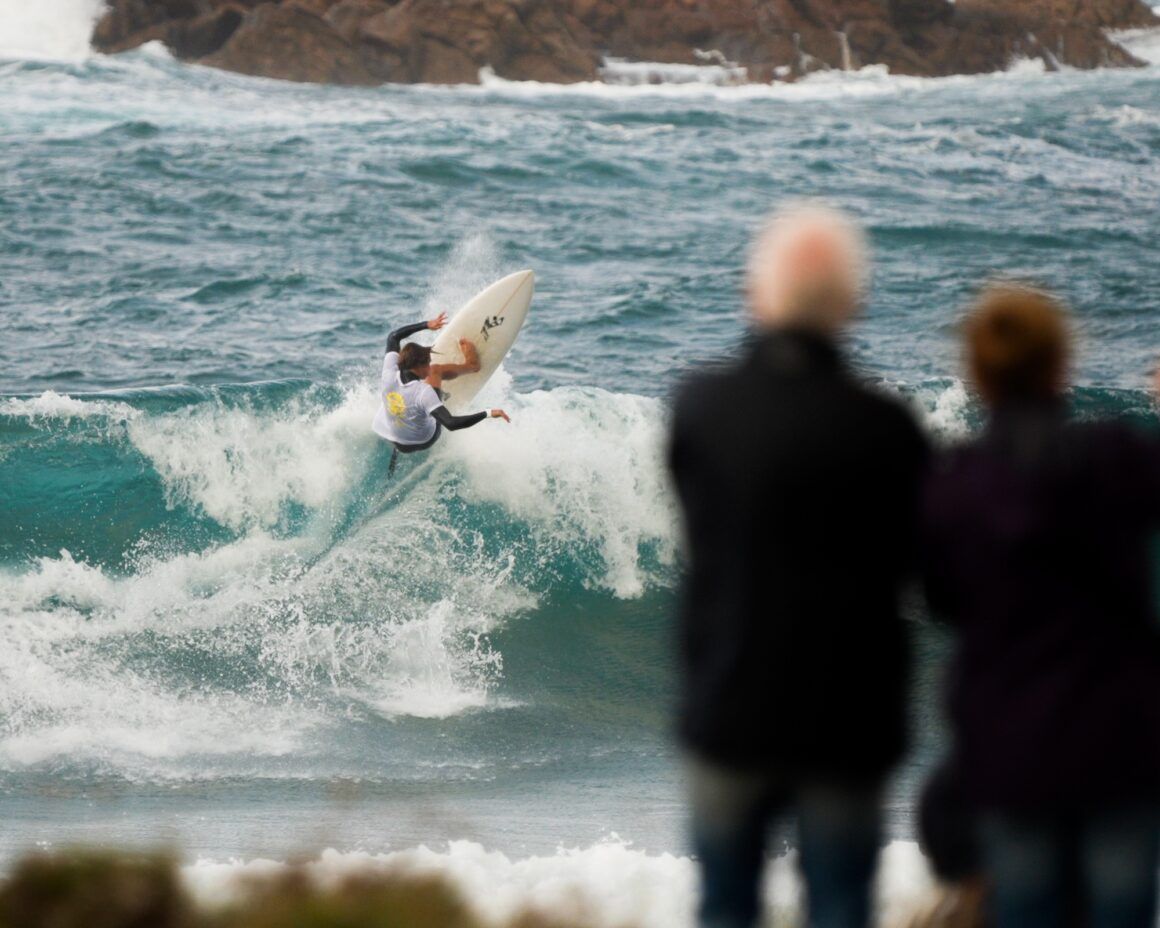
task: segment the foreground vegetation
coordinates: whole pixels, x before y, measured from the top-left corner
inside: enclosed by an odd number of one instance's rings
[[[438,876],[367,874],[351,876],[334,885],[320,886],[301,868],[290,867],[276,876],[247,880],[234,903],[218,908],[199,907],[183,886],[175,859],[159,855],[130,856],[90,850],[29,857],[20,863],[0,886],[0,928],[497,928],[474,913],[450,881]],[[525,911],[499,928],[584,928],[579,921]]]

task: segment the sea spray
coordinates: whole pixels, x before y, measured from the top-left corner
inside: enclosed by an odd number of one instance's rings
[[[90,40],[94,23],[103,8],[102,0],[0,0],[0,61],[7,59],[69,61],[80,61],[91,55]]]
[[[399,320],[399,325],[403,322],[434,318],[441,313],[447,313],[450,318],[478,292],[505,275],[506,271],[502,270],[501,252],[493,237],[484,229],[466,234],[456,242],[438,272],[428,286],[428,291],[423,300],[422,311],[417,313],[415,320]]]
[[[495,437],[478,428],[468,433],[463,441],[446,445],[447,454],[453,454],[468,477],[461,492],[467,500],[496,502],[507,511],[536,525],[538,547],[551,546],[562,552],[590,546],[596,570],[586,579],[622,597],[638,597],[649,583],[671,584],[677,517],[665,476],[662,454],[667,416],[661,401],[595,389],[565,388],[519,396],[512,408],[514,425]]]
[[[129,441],[148,459],[165,484],[170,503],[180,500],[194,505],[219,524],[239,531],[250,525],[277,526],[291,504],[317,511],[341,498],[365,476],[367,464],[379,440],[366,428],[376,409],[377,395],[365,389],[346,391],[339,406],[330,409],[308,394],[293,399],[274,414],[242,405],[214,404],[192,406],[146,420],[136,419],[128,426]]]

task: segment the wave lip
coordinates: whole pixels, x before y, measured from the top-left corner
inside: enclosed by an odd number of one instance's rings
[[[70,421],[74,419],[87,419],[99,417],[126,420],[137,416],[137,410],[127,403],[111,400],[83,399],[49,390],[37,396],[23,397],[12,397],[0,399],[0,416],[27,420],[32,424],[48,427],[55,421]]]

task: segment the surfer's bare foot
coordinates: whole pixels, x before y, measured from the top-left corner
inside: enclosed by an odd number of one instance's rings
[[[438,316],[431,320],[427,324],[428,328],[432,330],[438,330],[445,326],[447,322],[447,316],[446,312],[441,312]]]
[[[490,410],[490,418],[501,418],[508,423],[512,422],[504,410],[498,408]]]

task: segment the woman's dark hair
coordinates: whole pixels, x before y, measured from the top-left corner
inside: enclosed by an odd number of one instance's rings
[[[414,343],[409,343],[402,348],[399,355],[399,368],[404,371],[412,371],[416,368],[425,366],[430,364],[431,348]]]
[[[992,406],[1013,399],[1047,399],[1057,395],[1063,390],[1070,349],[1070,339],[1064,306],[1051,295],[1029,287],[1006,284],[989,286],[981,295],[967,318],[964,329],[968,364],[971,377],[986,402]]]

